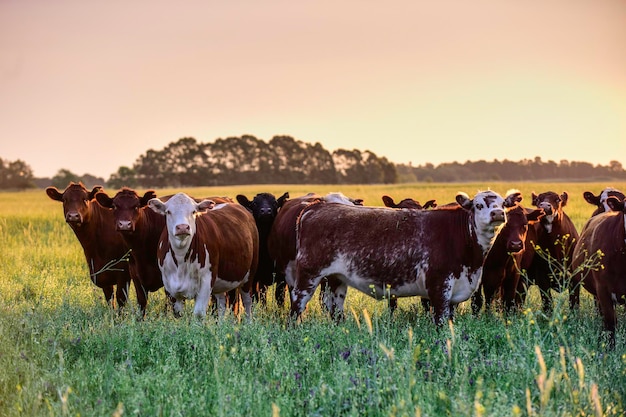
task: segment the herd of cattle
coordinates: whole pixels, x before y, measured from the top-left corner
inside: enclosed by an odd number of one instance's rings
[[[579,233],[564,210],[569,194],[550,191],[532,195],[532,207],[522,207],[520,191],[512,190],[503,197],[493,191],[482,191],[472,197],[458,192],[455,202],[438,206],[433,199],[423,205],[409,198],[396,204],[390,196],[382,196],[385,207],[363,206],[363,201],[349,198],[340,193],[312,194],[290,199],[288,192],[278,198],[268,193],[259,193],[251,199],[237,194],[236,202],[227,197],[193,198],[183,193],[158,198],[153,190],[140,195],[135,190],[124,188],[111,197],[98,186],[89,191],[82,183],[71,183],[63,192],[52,186],[45,190],[50,199],[62,202],[65,219],[82,245],[93,283],[102,289],[107,301],[124,306],[131,281],[134,286],[139,307],[144,314],[149,294],[163,287],[176,316],[182,313],[185,299],[194,299],[194,314],[203,317],[213,296],[220,316],[239,294],[247,315],[255,301],[265,303],[268,286],[276,285],[276,301],[282,307],[288,287],[292,317],[298,319],[318,286],[325,307],[336,317],[341,319],[348,286],[378,299],[387,299],[392,310],[398,297],[421,296],[424,307],[431,310],[436,324],[441,325],[451,319],[455,305],[471,298],[472,310],[477,314],[486,302],[486,309],[497,296],[508,309],[522,305],[529,285],[539,286],[544,311],[552,308],[551,290],[569,291],[571,309],[578,306],[581,285],[594,296],[614,347],[616,320],[615,305],[626,299],[626,214],[624,193],[609,187],[597,195],[585,191],[584,200],[598,207]],[[589,259],[601,259],[601,264],[589,265]]]

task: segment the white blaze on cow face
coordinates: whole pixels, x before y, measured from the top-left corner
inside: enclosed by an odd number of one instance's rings
[[[462,192],[457,194],[457,202],[466,209],[473,212],[473,223],[475,234],[476,232],[478,242],[483,249],[484,254],[488,251],[494,239],[496,228],[503,224],[506,220],[506,216],[504,208],[504,200],[498,193],[488,190],[476,194],[474,198],[470,200],[468,195]]]
[[[215,203],[211,200],[204,200],[198,204],[192,198],[183,193],[178,193],[164,203],[157,198],[151,199],[148,204],[151,209],[158,213],[166,216],[166,226],[168,233],[170,244],[176,249],[187,249],[196,231],[196,227],[195,218],[206,210],[212,208]]]

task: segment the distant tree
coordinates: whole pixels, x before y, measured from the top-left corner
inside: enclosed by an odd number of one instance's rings
[[[67,169],[60,169],[52,178],[52,183],[51,185],[60,189],[65,189],[70,182],[80,182],[81,178],[79,175],[74,173]]]
[[[0,159],[0,188],[5,189],[19,189],[34,188],[35,186],[33,173],[31,167],[23,161],[19,159],[11,162]]]
[[[136,188],[139,184],[137,179],[135,170],[129,167],[125,166],[121,166],[116,173],[112,174],[107,181],[107,186],[119,189],[125,186],[132,188]]]

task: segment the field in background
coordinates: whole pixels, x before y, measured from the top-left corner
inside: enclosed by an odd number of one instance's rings
[[[62,218],[61,204],[50,200],[42,190],[0,194],[0,237],[4,243],[0,256],[0,416],[29,415],[123,415],[295,415],[500,416],[623,415],[626,411],[626,319],[623,308],[619,308],[616,351],[605,352],[599,319],[590,296],[584,292],[580,312],[569,312],[566,294],[557,296],[555,312],[548,318],[541,313],[539,295],[534,287],[522,313],[506,316],[498,312],[473,317],[466,302],[459,307],[453,325],[437,330],[414,298],[401,299],[395,316],[390,318],[385,305],[351,289],[346,304],[346,321],[336,326],[321,310],[316,297],[312,300],[300,326],[286,327],[287,307],[279,308],[271,299],[267,307],[258,306],[251,321],[231,316],[219,321],[209,317],[204,323],[191,318],[190,302],[184,317],[178,320],[163,311],[165,302],[162,292],[151,294],[146,320],[137,320],[137,309],[131,289],[131,306],[119,315],[104,304],[101,291],[90,283],[81,247]],[[569,192],[567,211],[579,230],[594,209],[582,199],[582,191],[600,192],[607,184],[626,191],[626,183],[470,183],[466,184],[409,184],[386,186],[343,186],[269,185],[184,189],[195,197],[246,194],[249,198],[259,192],[288,193],[293,197],[313,192],[340,191],[351,197],[363,199],[366,205],[382,205],[381,195],[388,194],[398,201],[409,196],[423,203],[433,198],[441,205],[453,201],[458,190],[471,194],[489,187],[503,195],[510,187],[522,190],[525,205],[530,205],[530,192]],[[181,190],[156,190],[159,197]]]

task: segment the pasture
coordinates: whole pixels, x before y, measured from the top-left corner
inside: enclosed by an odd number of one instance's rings
[[[521,313],[506,315],[497,310],[474,317],[468,301],[459,306],[452,324],[437,329],[416,298],[400,299],[393,317],[389,316],[386,302],[378,302],[354,290],[348,290],[345,321],[336,325],[320,307],[316,296],[312,299],[300,325],[287,326],[288,305],[280,309],[274,302],[271,287],[267,306],[255,305],[251,321],[228,313],[221,321],[210,315],[202,322],[192,317],[193,302],[188,302],[180,320],[164,310],[165,298],[162,290],[149,296],[146,319],[139,320],[135,295],[131,285],[130,304],[120,313],[111,310],[103,300],[102,291],[90,282],[81,246],[63,219],[61,204],[49,199],[43,190],[0,194],[0,237],[5,247],[0,253],[0,416],[237,416],[618,416],[626,414],[626,319],[623,307],[619,307],[616,350],[607,351],[592,297],[582,290],[580,311],[569,311],[567,293],[555,295],[555,309],[550,316],[543,315],[538,291],[533,287]],[[570,198],[565,210],[579,230],[595,209],[581,198],[584,190],[599,193],[607,184],[626,191],[626,183],[503,183],[461,184],[409,184],[382,186],[332,186],[268,185],[182,189],[194,196],[235,196],[240,193],[253,197],[257,192],[290,193],[292,198],[314,191],[322,194],[338,190],[349,196],[363,199],[366,205],[383,206],[381,196],[386,193],[398,201],[409,196],[423,203],[434,198],[439,205],[453,201],[458,190],[471,194],[489,187],[502,195],[512,187],[522,191],[525,206],[530,206],[530,192],[567,191]],[[156,190],[159,196],[182,190]]]

